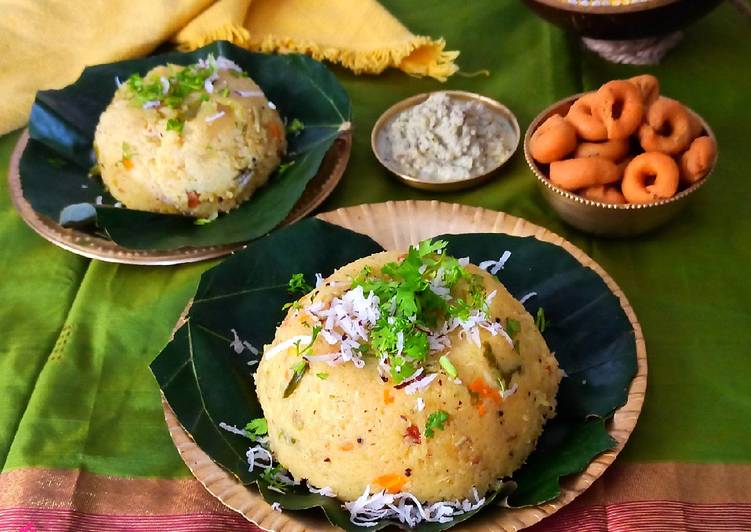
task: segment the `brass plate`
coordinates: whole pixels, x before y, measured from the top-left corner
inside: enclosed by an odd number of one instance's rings
[[[244,247],[245,242],[227,245],[192,247],[167,250],[135,250],[123,247],[112,241],[77,230],[63,227],[51,219],[35,212],[29,202],[24,198],[20,179],[19,168],[20,159],[29,139],[28,129],[22,133],[11,156],[8,177],[11,200],[24,221],[36,232],[45,239],[66,250],[79,255],[108,262],[143,265],[169,265],[196,262],[224,256]],[[304,217],[320,205],[338,184],[342,177],[350,157],[352,138],[351,129],[343,130],[327,153],[318,172],[309,182],[301,197],[287,217],[280,225],[287,225]]]
[[[529,150],[530,139],[535,130],[549,117],[554,114],[565,116],[573,102],[586,93],[579,93],[560,100],[542,111],[529,125],[524,138],[524,153],[527,164],[536,177],[544,198],[564,221],[585,232],[601,236],[621,237],[638,235],[654,229],[670,220],[688,204],[690,196],[705,184],[713,172],[717,162],[717,154],[708,174],[704,178],[670,198],[647,204],[613,204],[594,201],[560,188],[552,184],[542,168],[532,157]],[[717,144],[717,138],[708,123],[698,114],[684,105],[688,111],[696,117],[702,125],[705,133]]]
[[[443,181],[435,181],[419,178],[404,173],[385,155],[385,128],[399,114],[408,109],[424,102],[432,93],[422,93],[397,102],[383,113],[376,122],[371,133],[371,147],[378,161],[401,181],[411,187],[424,190],[440,192],[454,191],[471,187],[478,185],[490,179],[511,158],[518,148],[520,137],[520,129],[515,115],[504,105],[490,98],[475,93],[463,91],[440,91],[454,98],[479,103],[504,120],[510,125],[513,135],[511,142],[513,147],[506,158],[501,161],[497,166],[482,174],[465,178]]]
[[[589,487],[613,462],[634,429],[644,401],[647,382],[647,367],[646,348],[640,324],[628,300],[612,278],[584,252],[558,235],[525,220],[504,213],[468,206],[430,201],[402,201],[356,206],[320,214],[318,218],[370,236],[387,250],[402,250],[423,239],[446,233],[466,233],[489,232],[532,237],[560,246],[574,256],[580,263],[596,272],[618,299],[634,330],[637,356],[637,373],[630,386],[626,404],[616,410],[608,425],[608,432],[618,442],[615,448],[596,457],[583,472],[565,478],[562,482],[562,493],[557,499],[537,506],[512,509],[488,509],[451,530],[480,532],[495,531],[516,531],[534,524],[568,504]],[[291,532],[339,530],[328,523],[322,513],[276,512],[263,499],[257,489],[248,489],[233,475],[214,463],[196,444],[178,421],[168,404],[164,401],[165,418],[172,438],[182,458],[198,480],[220,501],[264,530]],[[182,316],[187,315],[190,303]],[[175,328],[182,324],[182,317]]]

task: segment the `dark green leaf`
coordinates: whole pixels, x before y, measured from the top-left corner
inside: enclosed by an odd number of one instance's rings
[[[260,414],[248,368],[229,347],[229,330],[234,327],[242,339],[260,347],[272,341],[276,326],[283,317],[282,306],[297,297],[288,293],[288,280],[297,272],[311,280],[317,272],[325,275],[355,259],[381,250],[379,246],[366,237],[316,220],[307,220],[258,240],[203,275],[188,318],[193,341],[188,343],[184,326],[151,366],[176,414],[200,446],[219,463],[247,482],[256,480],[243,461],[248,440],[230,433],[221,435],[206,419],[242,425]],[[469,256],[474,263],[499,256],[504,249],[513,252],[499,277],[517,299],[533,290],[539,294],[525,304],[532,313],[542,305],[550,321],[543,335],[569,377],[564,378],[559,392],[557,417],[547,424],[535,450],[524,465],[500,491],[488,493],[484,507],[506,497],[514,485],[519,485],[508,503],[512,505],[536,504],[558,496],[560,477],[581,471],[594,457],[615,444],[605,430],[604,422],[626,399],[626,390],[636,370],[634,333],[617,299],[594,272],[582,266],[562,248],[532,239],[493,234],[446,236],[447,253],[458,257]],[[309,493],[305,486],[287,487],[284,495],[274,492],[262,480],[257,482],[264,498],[292,511],[322,507],[331,522],[347,530],[378,530],[394,524],[387,521],[366,529],[353,526],[337,500]],[[475,515],[471,512],[444,524],[422,524],[416,529],[422,532],[439,532]],[[208,413],[203,415],[202,398]]]
[[[132,249],[173,249],[188,246],[220,245],[247,241],[268,233],[287,216],[320,166],[324,156],[339,133],[340,125],[350,121],[351,111],[348,96],[336,79],[322,64],[305,56],[254,54],[225,42],[217,42],[191,53],[173,53],[87,68],[76,83],[61,90],[41,91],[35,100],[30,121],[31,138],[20,162],[21,179],[25,197],[37,212],[58,221],[65,206],[82,203],[96,204],[97,195],[102,197],[103,206],[96,206],[99,231],[103,231],[119,244]],[[282,166],[286,171],[276,173],[251,199],[227,215],[221,215],[212,224],[196,225],[192,217],[107,208],[116,202],[105,190],[100,180],[87,177],[88,170],[95,162],[92,150],[94,131],[99,117],[110,101],[116,88],[116,77],[124,81],[133,73],[144,74],[153,67],[163,63],[189,64],[210,54],[227,56],[249,73],[276,106],[283,118],[304,123],[305,127],[289,137],[288,154]]]

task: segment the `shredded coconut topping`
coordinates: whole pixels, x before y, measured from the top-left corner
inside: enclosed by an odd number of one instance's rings
[[[239,428],[234,425],[230,425],[224,422],[220,422],[219,427],[229,432],[242,436],[248,436],[247,432],[242,429]]]
[[[538,295],[537,292],[532,291],[525,295],[521,298],[519,300],[520,303],[523,304],[530,299]]]
[[[327,486],[320,489],[308,484],[308,488],[311,493],[318,494],[323,496],[335,498],[337,496],[333,490],[333,489]]]
[[[368,341],[368,332],[376,323],[380,316],[379,303],[379,298],[371,292],[366,298],[361,285],[344,293],[341,298],[337,297],[333,298],[328,309],[324,309],[314,304],[307,307],[306,312],[315,318],[322,326],[321,335],[329,345],[339,345],[339,351],[328,355],[308,356],[308,360],[326,361],[331,365],[336,365],[351,361],[357,367],[364,367],[364,361],[359,350],[362,344]]]
[[[222,111],[220,111],[208,117],[206,117],[205,121],[206,123],[210,123],[224,116],[226,112]]]
[[[247,98],[254,97],[264,97],[264,93],[262,91],[256,90],[244,91],[246,90],[235,90],[234,92],[241,97]]]
[[[169,80],[164,76],[160,76],[160,80],[162,87],[162,92],[163,94],[167,94],[169,92],[170,86]]]
[[[254,346],[250,343],[246,341],[242,341],[239,336],[235,329],[231,329],[231,333],[233,334],[233,340],[230,344],[230,346],[237,354],[241,354],[244,350],[248,350],[251,354],[255,355],[259,355],[259,349]]]
[[[407,492],[392,494],[382,491],[373,494],[368,485],[362,495],[357,499],[343,505],[350,513],[350,521],[355,525],[368,527],[376,525],[380,519],[395,519],[409,527],[413,527],[422,522],[429,522],[446,523],[458,515],[481,508],[485,501],[484,497],[480,498],[474,487],[473,494],[474,500],[466,499],[462,501],[443,501],[428,505],[424,505],[413,495]]]
[[[511,256],[511,251],[506,250],[497,261],[495,260],[487,260],[480,263],[479,267],[493,275],[497,274],[500,270],[504,268],[505,264]]]

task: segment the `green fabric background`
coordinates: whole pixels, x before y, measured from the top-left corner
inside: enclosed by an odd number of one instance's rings
[[[549,228],[583,248],[611,274],[627,294],[643,326],[648,348],[649,380],[647,399],[640,421],[621,460],[751,463],[751,397],[748,380],[751,373],[751,285],[747,279],[751,262],[751,189],[748,170],[751,79],[750,21],[726,4],[687,31],[684,41],[658,67],[646,68],[612,65],[580,50],[577,41],[536,18],[516,0],[448,0],[426,7],[425,2],[389,0],[386,4],[413,32],[445,37],[451,49],[461,49],[460,65],[465,73],[487,68],[492,75],[468,78],[456,75],[447,84],[407,77],[399,72],[357,77],[343,70],[335,69],[353,100],[355,137],[351,163],[341,184],[325,204],[323,210],[361,203],[414,198],[458,202],[505,211]],[[0,471],[27,466],[78,468],[102,474],[177,477],[189,474],[171,443],[163,419],[158,388],[147,365],[168,339],[172,328],[207,264],[157,268],[112,265],[77,257],[47,243],[28,229],[9,203],[4,176],[17,133],[0,138],[0,272]],[[472,90],[500,100],[517,113],[522,130],[541,109],[567,94],[596,87],[605,80],[649,71],[660,77],[664,93],[683,101],[706,117],[718,136],[720,156],[716,174],[680,218],[652,234],[629,240],[593,239],[565,226],[544,203],[520,151],[496,181],[471,191],[442,195],[419,193],[396,183],[377,163],[369,148],[369,131],[377,116],[396,100],[420,92],[445,88]]]

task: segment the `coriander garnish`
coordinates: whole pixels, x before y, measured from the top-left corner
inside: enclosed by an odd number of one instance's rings
[[[445,411],[439,410],[429,415],[427,420],[425,429],[424,433],[427,438],[433,438],[436,429],[444,430],[444,426],[450,415]]]
[[[297,293],[304,294],[312,290],[313,288],[310,284],[305,281],[304,274],[300,273],[295,273],[297,274],[293,274],[288,283],[288,291],[293,294]]]
[[[541,333],[544,332],[547,325],[545,314],[543,307],[539,307],[536,314],[535,320],[535,324]]]
[[[446,355],[442,355],[439,359],[439,363],[446,373],[452,378],[457,378],[458,373],[455,367],[451,362]]]
[[[302,121],[297,118],[294,118],[287,127],[286,130],[288,134],[296,133],[303,130],[305,126]]]
[[[267,422],[265,418],[261,417],[262,418],[256,418],[247,423],[244,429],[248,438],[255,442],[258,438],[258,437],[266,435],[268,432],[268,427]]]
[[[425,240],[416,247],[411,246],[405,258],[400,263],[392,262],[385,265],[377,277],[370,267],[363,269],[354,281],[352,287],[361,286],[364,293],[374,293],[379,299],[379,318],[370,333],[370,342],[366,348],[368,353],[387,360],[391,376],[397,385],[412,375],[425,362],[430,351],[430,343],[427,331],[434,330],[447,321],[455,319],[466,320],[472,312],[486,310],[484,284],[479,276],[471,274],[459,264],[458,260],[445,254],[446,242]],[[452,297],[451,290],[461,284],[466,293],[466,299]]]

